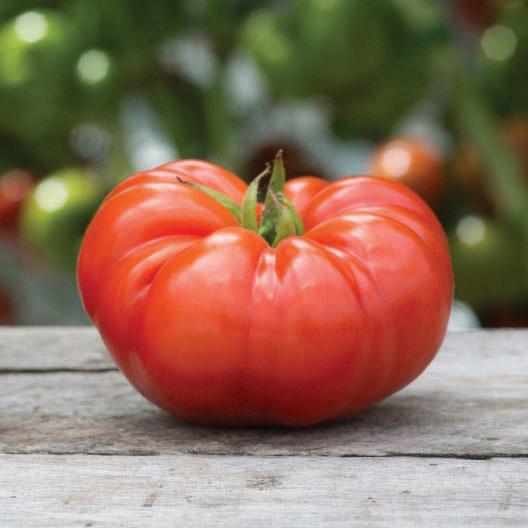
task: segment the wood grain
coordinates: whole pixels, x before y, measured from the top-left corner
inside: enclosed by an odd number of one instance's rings
[[[0,327],[0,373],[19,371],[43,371],[64,370],[83,371],[116,369],[94,327],[85,327]]]
[[[137,454],[209,454],[339,456],[377,456],[406,455],[487,458],[495,456],[528,456],[528,332],[487,332],[449,335],[437,358],[423,376],[410,386],[387,400],[347,422],[297,430],[275,429],[254,429],[228,430],[191,426],[182,423],[155,408],[134,391],[118,371],[107,371],[111,364],[102,354],[103,347],[93,330],[34,330],[35,363],[19,341],[31,349],[31,340],[21,332],[1,331],[0,378],[0,453]]]
[[[167,415],[144,400],[115,369],[94,329],[88,328],[0,329],[0,527],[33,527],[253,526],[422,527],[479,527],[528,526],[528,331],[451,333],[433,364],[415,383],[375,407],[346,422],[304,429],[216,429],[187,425]]]
[[[528,502],[528,460],[493,459],[488,461],[403,458],[358,458],[301,459],[297,457],[255,457],[207,456],[109,457],[99,456],[1,455],[0,460],[0,498],[2,526],[77,527],[155,527],[178,526],[281,527],[300,526],[375,527],[384,528],[418,527],[439,528],[464,526],[473,527],[526,526]]]

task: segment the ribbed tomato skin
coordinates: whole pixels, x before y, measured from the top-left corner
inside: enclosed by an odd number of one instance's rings
[[[131,176],[110,193],[93,219],[85,235],[78,262],[78,282],[85,309],[100,332],[114,360],[132,384],[149,400],[186,421],[221,425],[269,425],[301,426],[349,417],[407,385],[423,371],[437,353],[445,334],[453,293],[452,271],[445,236],[434,214],[419,197],[403,185],[379,178],[359,176],[328,183],[313,177],[296,178],[286,183],[286,193],[303,217],[305,235],[286,238],[274,249],[261,236],[240,226],[233,214],[200,189],[181,183],[181,179],[205,185],[224,194],[240,204],[247,185],[234,174],[204,161],[182,160]]]

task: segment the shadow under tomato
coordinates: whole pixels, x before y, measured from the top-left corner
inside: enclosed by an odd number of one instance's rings
[[[147,450],[153,449],[157,453],[188,453],[208,455],[278,455],[351,456],[360,455],[373,456],[389,454],[394,451],[405,450],[411,439],[414,448],[420,445],[420,438],[424,438],[424,449],[429,451],[435,447],[429,444],[436,431],[446,426],[453,430],[453,404],[447,406],[445,400],[453,398],[447,393],[435,391],[422,396],[410,395],[397,395],[347,420],[299,428],[275,427],[211,427],[185,423],[159,410],[150,409],[135,417],[128,416],[127,428],[141,436],[148,430],[148,444],[144,445]],[[461,420],[460,427],[465,427]]]

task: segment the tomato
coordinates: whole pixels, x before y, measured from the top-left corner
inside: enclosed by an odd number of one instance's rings
[[[23,202],[29,194],[34,184],[34,177],[32,173],[22,169],[13,169],[0,176],[0,229],[8,231],[15,231],[17,227],[21,207]]]
[[[258,10],[249,16],[242,28],[241,35],[242,44],[255,60],[273,91],[285,96],[304,97],[311,93],[311,74],[305,67],[303,56],[299,51],[296,40],[285,28],[286,18],[283,14],[279,15],[270,10]]]
[[[501,133],[505,141],[515,155],[518,159],[522,169],[528,182],[528,118],[516,117],[518,118],[511,118],[503,122],[501,128]]]
[[[10,325],[15,324],[16,319],[15,308],[12,297],[8,291],[4,289],[4,287],[0,285],[0,325]]]
[[[374,0],[367,2],[363,0],[299,0],[285,3],[281,9],[260,9],[252,13],[241,27],[241,43],[255,61],[272,91],[285,98],[322,96],[332,101],[329,107],[332,127],[340,136],[348,137],[385,134],[406,111],[423,96],[429,84],[423,43],[419,30],[412,25],[406,13],[407,8],[392,1]]]
[[[498,328],[524,328],[528,327],[528,307],[526,303],[518,306],[506,308],[502,307],[488,311],[485,315],[484,322],[487,327]]]
[[[495,0],[459,0],[456,4],[456,9],[470,27],[475,30],[481,31],[491,24],[496,15],[497,6]]]
[[[84,307],[100,332],[114,360],[132,384],[149,400],[186,421],[215,425],[274,424],[301,426],[349,417],[405,386],[423,371],[436,354],[445,334],[452,299],[453,281],[446,240],[439,222],[425,203],[407,187],[395,182],[368,176],[347,178],[330,184],[316,177],[301,177],[287,181],[278,157],[270,179],[260,177],[249,186],[231,172],[205,161],[181,160],[131,176],[109,194],[90,223],[82,244],[78,264],[78,282]],[[256,198],[263,182],[267,185],[260,223]]]
[[[27,243],[34,248],[45,258],[53,263],[68,267],[75,265],[80,244],[85,229],[101,201],[102,191],[92,174],[83,169],[73,168],[66,168],[52,174],[38,183],[25,202],[21,212],[20,228],[22,236]]]
[[[77,106],[71,97],[72,91],[71,81],[72,57],[75,53],[76,42],[72,22],[65,14],[58,10],[37,9],[24,12],[0,26],[0,113],[3,117],[0,121],[0,129],[29,151],[36,167],[51,167],[68,158],[68,134],[75,121]]]
[[[419,140],[411,138],[398,138],[381,145],[374,153],[371,160],[369,172],[390,179],[400,181],[411,188],[433,207],[438,207],[444,195],[446,184],[442,159],[438,153],[429,145]]]
[[[457,287],[456,296],[469,304],[481,313],[487,310],[515,306],[524,303],[528,297],[528,280],[526,274],[526,262],[521,241],[502,225],[491,219],[473,215],[467,215],[459,220],[455,228],[449,235],[454,270]]]

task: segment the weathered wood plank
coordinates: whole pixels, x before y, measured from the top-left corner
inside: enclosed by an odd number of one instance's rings
[[[97,332],[93,327],[0,327],[0,372],[22,370],[93,370],[114,368],[114,364],[108,356]],[[483,372],[514,372],[518,370],[528,371],[528,330],[480,330],[465,332],[455,332],[448,334],[439,354],[430,368],[442,376],[446,375],[451,376],[458,372],[467,377],[478,379]]]
[[[131,457],[20,455],[0,455],[0,525],[12,527],[33,526],[103,527],[228,526],[232,527],[329,526],[363,526],[395,528],[425,526],[429,528],[526,526],[528,522],[528,460],[498,459],[482,461],[403,458],[356,458],[304,459],[296,457],[245,457],[185,456]]]
[[[136,393],[118,372],[83,372],[11,373],[0,376],[0,453],[97,453],[120,454],[171,454],[192,453],[215,454],[334,456],[441,455],[465,457],[516,456],[528,454],[528,334],[524,332],[499,332],[480,334],[452,334],[429,370],[412,385],[386,401],[347,422],[295,431],[266,429],[218,430],[185,425],[153,407]],[[47,354],[45,346],[38,354]]]
[[[114,365],[107,353],[99,336],[94,327],[0,327],[0,373],[21,370],[41,371],[56,370],[86,370],[115,369]]]

